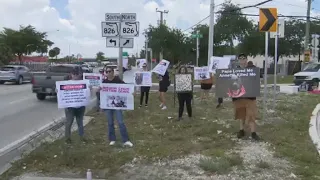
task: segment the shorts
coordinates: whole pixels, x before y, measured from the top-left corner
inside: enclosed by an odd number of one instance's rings
[[[206,90],[210,90],[212,88],[212,84],[201,84],[201,89]]]
[[[167,92],[168,91],[168,87],[166,86],[159,86],[159,92]]]
[[[141,86],[140,91],[143,92],[149,92],[150,91],[150,87]]]
[[[257,107],[256,100],[244,99],[238,99],[233,102],[234,106],[235,118],[235,120],[242,120],[247,122],[251,121],[255,121],[257,116],[258,111]]]

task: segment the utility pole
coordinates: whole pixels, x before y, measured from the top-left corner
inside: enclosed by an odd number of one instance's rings
[[[148,61],[148,38],[146,35],[145,49],[145,57],[147,63]]]
[[[309,48],[309,44],[310,28],[310,19],[311,5],[311,1],[313,0],[307,0],[307,17],[306,21],[307,19],[306,26],[305,38],[304,45],[304,51],[306,52]],[[304,66],[301,67],[304,68]],[[305,60],[305,57],[304,58]]]
[[[210,7],[210,16],[209,29],[209,33],[208,50],[208,61],[207,65],[211,64],[210,63],[210,59],[213,55],[213,51],[214,37],[214,0],[211,0]]]
[[[197,30],[197,34],[196,45],[197,46],[196,49],[196,65],[198,68],[199,64],[199,54],[200,42],[199,38],[201,38],[199,36],[200,32],[201,31]]]
[[[157,10],[155,11],[160,13],[160,19],[159,26],[163,24],[164,24],[163,14],[168,14],[169,11],[167,10],[163,10],[163,11],[156,9]],[[163,58],[163,54],[162,49],[159,56],[159,63]]]

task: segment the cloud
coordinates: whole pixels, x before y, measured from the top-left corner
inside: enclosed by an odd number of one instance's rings
[[[85,57],[95,57],[95,54],[99,51],[105,52],[106,56],[115,57],[119,54],[117,48],[106,48],[105,39],[101,37],[101,21],[104,21],[105,13],[129,12],[137,13],[137,19],[140,23],[140,36],[135,39],[134,49],[123,49],[131,54],[138,52],[144,45],[144,38],[142,34],[143,30],[148,27],[149,24],[156,25],[159,19],[159,13],[156,13],[156,8],[169,11],[169,13],[164,15],[167,24],[171,27],[183,28],[185,29],[205,18],[209,13],[210,0],[162,0],[160,4],[158,0],[123,0],[119,1],[103,0],[69,0],[66,10],[70,12],[70,19],[64,19],[60,18],[58,10],[50,6],[49,0],[28,0],[28,4],[23,0],[0,0],[0,28],[4,27],[17,28],[21,25],[34,25],[37,29],[48,32],[48,39],[52,40],[60,49],[63,57],[69,54],[81,54]],[[307,3],[303,0],[276,0],[260,7],[278,7],[278,13],[285,15],[298,15],[305,16]],[[233,0],[233,2],[242,6],[255,4],[263,0]],[[243,11],[245,13],[258,14],[258,8],[250,8]],[[223,0],[215,0],[216,5],[223,3]],[[313,11],[311,15],[319,15],[319,12]],[[217,6],[216,11],[221,7]],[[204,23],[208,23],[207,19]]]

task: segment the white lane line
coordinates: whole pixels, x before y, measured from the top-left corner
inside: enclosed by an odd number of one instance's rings
[[[23,98],[9,102],[10,105],[22,102],[33,98],[35,97],[26,97],[24,98]]]

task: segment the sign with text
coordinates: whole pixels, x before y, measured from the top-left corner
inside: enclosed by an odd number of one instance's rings
[[[88,80],[91,86],[96,87],[100,87],[103,77],[102,79],[102,74],[96,73],[83,73],[83,80]]]
[[[210,79],[210,74],[208,66],[203,66],[205,67],[194,67],[194,80],[201,80]]]
[[[70,81],[60,81],[56,82],[57,94],[58,108],[79,107],[88,105],[90,101],[90,87],[89,89],[90,84],[88,80],[72,80],[74,81],[68,80]]]
[[[134,85],[132,84],[122,84],[106,83],[102,83],[101,87],[100,96],[100,108],[103,109],[108,109],[129,110],[134,110],[134,95],[133,97],[134,89]]]
[[[233,98],[246,97],[256,97],[260,96],[260,69],[256,67],[252,68],[238,69],[217,69],[216,78],[216,96],[219,97],[229,97]]]

